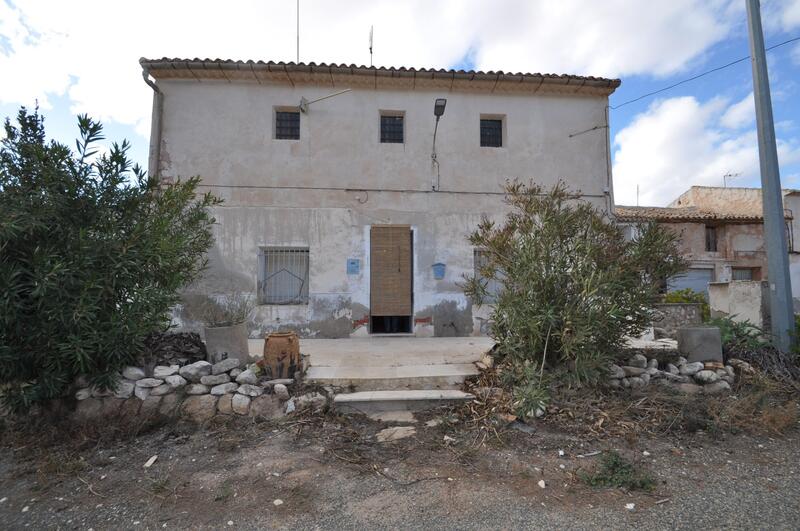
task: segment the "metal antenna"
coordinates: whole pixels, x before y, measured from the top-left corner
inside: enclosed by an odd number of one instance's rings
[[[296,5],[296,63],[299,63],[299,44],[300,40],[299,35],[299,18],[300,0],[297,0]]]
[[[371,26],[370,30],[369,39],[369,43],[370,63],[370,67],[374,66],[373,65],[373,34],[374,26]]]
[[[727,180],[735,178],[741,175],[741,173],[735,173],[729,172],[723,175],[723,184],[726,189],[727,186]]]

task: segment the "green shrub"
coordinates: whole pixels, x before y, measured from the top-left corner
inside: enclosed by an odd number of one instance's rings
[[[624,488],[630,490],[639,490],[650,491],[654,489],[656,482],[650,475],[637,469],[635,465],[624,459],[621,455],[614,451],[604,452],[600,458],[600,464],[597,470],[592,474],[583,473],[581,476],[584,482],[593,487],[605,487]]]
[[[720,329],[722,343],[723,349],[727,352],[734,352],[758,350],[771,344],[764,330],[748,321],[741,322],[735,321],[729,317],[709,319],[708,324]]]
[[[132,362],[142,351],[146,334],[167,327],[169,310],[177,301],[177,291],[196,277],[205,265],[204,255],[213,241],[211,227],[214,221],[207,208],[220,202],[211,195],[197,195],[198,178],[164,185],[131,163],[127,156],[129,143],[113,144],[109,152],[99,156],[98,142],[102,140],[102,125],[82,115],[78,120],[80,133],[75,152],[63,144],[46,140],[43,117],[22,108],[18,114],[16,127],[7,118],[0,156],[0,379],[4,403],[16,411],[26,410],[31,404],[64,394],[79,373],[87,376],[92,384],[102,388],[115,388],[119,370]]]
[[[704,294],[699,292],[696,292],[690,288],[684,288],[686,289],[672,291],[664,295],[664,303],[694,303],[701,304],[701,314],[703,322],[708,322],[710,318],[710,307]]]
[[[478,271],[478,276],[465,277],[465,293],[478,304],[488,300],[488,285],[499,285],[490,321],[490,334],[497,343],[494,355],[511,368],[507,372],[513,380],[520,415],[530,415],[547,401],[541,391],[551,382],[575,384],[594,382],[604,375],[609,361],[624,346],[625,337],[639,335],[652,321],[652,304],[659,299],[659,290],[666,278],[683,270],[686,266],[677,248],[677,236],[653,223],[637,227],[638,236],[630,241],[625,238],[621,228],[588,203],[559,183],[547,192],[538,186],[512,182],[506,186],[506,202],[512,208],[502,225],[484,218],[469,239],[472,245],[485,251],[486,260]]]

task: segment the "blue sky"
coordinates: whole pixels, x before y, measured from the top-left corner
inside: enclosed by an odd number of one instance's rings
[[[375,64],[388,66],[469,67],[486,70],[569,73],[623,78],[623,83],[609,102],[613,106],[749,54],[743,0],[673,0],[664,3],[647,0],[562,0],[556,2],[513,0],[340,0],[301,0],[301,57],[302,61],[368,63],[367,38],[370,26],[375,26]],[[35,0],[0,0],[0,68],[4,79],[0,97],[0,116],[14,115],[20,105],[32,106],[38,99],[50,136],[71,144],[76,132],[75,114],[83,111],[103,121],[108,140],[130,139],[132,157],[146,166],[148,144],[151,92],[142,80],[137,58],[163,56],[293,60],[295,55],[295,1],[232,0],[226,3],[93,0],[66,2]],[[615,197],[619,204],[635,204],[638,184],[640,204],[666,204],[691,185],[721,185],[726,172],[735,175],[730,185],[756,187],[759,183],[750,62],[746,61],[663,93],[610,111]],[[768,53],[783,186],[800,187],[800,41]],[[800,35],[800,0],[763,0],[762,9],[768,46]]]

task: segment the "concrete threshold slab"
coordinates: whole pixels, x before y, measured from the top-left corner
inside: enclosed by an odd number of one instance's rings
[[[390,411],[417,411],[435,407],[442,404],[466,401],[474,399],[474,395],[456,390],[402,390],[400,391],[369,391],[341,394],[334,396],[334,406],[337,411],[344,412],[359,412],[367,414]]]

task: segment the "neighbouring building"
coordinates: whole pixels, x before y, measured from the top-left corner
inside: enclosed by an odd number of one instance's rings
[[[193,304],[204,295],[222,296],[235,291],[250,293],[258,303],[249,324],[252,338],[274,329],[293,328],[306,337],[344,337],[383,333],[405,333],[423,336],[464,336],[482,333],[488,309],[473,307],[459,286],[463,275],[473,273],[482,253],[466,239],[484,215],[500,220],[506,212],[502,188],[507,179],[518,178],[549,186],[561,179],[605,212],[613,205],[608,132],[607,97],[620,85],[620,80],[577,76],[241,61],[168,59],[140,60],[146,82],[154,89],[150,170],[164,180],[200,175],[203,187],[225,200],[214,212],[218,223],[207,275],[187,292],[175,318],[188,328],[196,325]]]
[[[667,287],[671,290],[690,288],[695,291],[708,293],[708,283],[738,281],[756,281],[767,280],[766,250],[764,245],[761,189],[693,186],[666,207],[646,207],[616,206],[615,213],[618,220],[624,223],[655,221],[668,226],[680,234],[680,249],[691,265],[687,272],[670,280]],[[800,190],[783,190],[787,242],[790,257],[793,297],[797,304],[800,300],[800,242],[796,242],[800,229]]]

